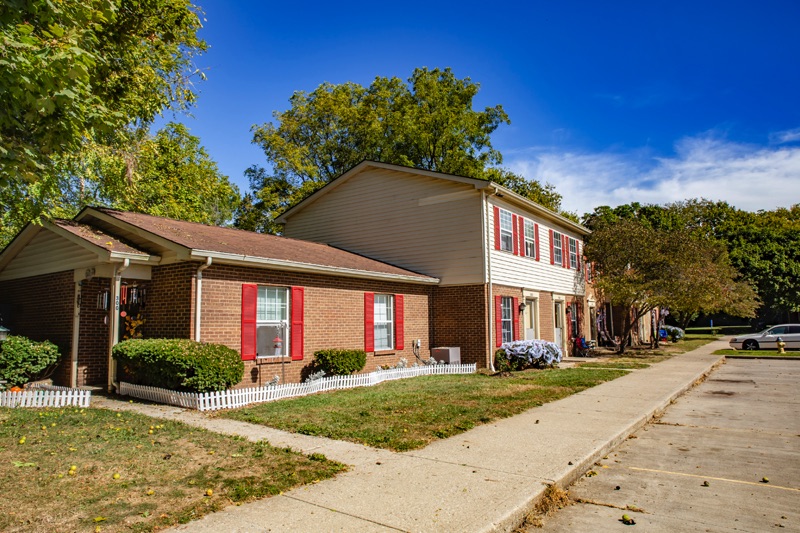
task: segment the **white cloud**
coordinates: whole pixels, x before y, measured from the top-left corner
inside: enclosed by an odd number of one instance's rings
[[[770,136],[770,142],[774,144],[779,144],[790,143],[800,141],[800,128],[796,128],[794,129],[781,131],[772,133]]]
[[[656,157],[648,151],[584,153],[547,148],[534,148],[507,158],[506,163],[510,169],[524,176],[552,183],[563,196],[563,208],[581,215],[601,205],[615,206],[632,202],[660,204],[693,198],[702,198],[725,201],[739,208],[752,211],[790,206],[800,202],[800,147],[766,147],[737,143],[708,136],[683,138],[675,146],[675,155],[670,157]]]

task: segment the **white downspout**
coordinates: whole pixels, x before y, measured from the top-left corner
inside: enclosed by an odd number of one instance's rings
[[[81,297],[82,299],[81,288],[82,282],[75,282],[75,288],[73,326],[71,352],[71,375],[70,384],[71,388],[77,388],[78,359],[79,343],[80,321]]]
[[[490,359],[489,360],[489,367],[492,372],[495,372],[494,361],[494,353],[493,349],[492,336],[494,320],[494,310],[492,286],[491,263],[491,248],[488,243],[489,235],[489,218],[487,206],[487,197],[485,192],[482,188],[481,193],[483,222],[482,229],[484,236],[482,240],[483,252],[483,256],[486,260],[486,281],[488,289],[488,296],[487,331],[489,342]]]
[[[112,293],[113,304],[110,310],[110,324],[108,356],[108,392],[112,392],[112,388],[118,390],[119,388],[116,378],[116,364],[112,356],[112,349],[118,343],[119,331],[119,316],[121,279],[123,271],[127,269],[130,263],[130,259],[125,258],[121,266],[115,265],[114,271]]]
[[[212,264],[212,257],[206,257],[206,263],[200,265],[197,270],[196,274],[195,309],[195,341],[200,342],[201,340],[201,319],[202,297],[202,272]]]

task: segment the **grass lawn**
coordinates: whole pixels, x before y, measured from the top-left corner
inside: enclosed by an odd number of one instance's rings
[[[667,347],[668,349],[672,348],[676,350],[673,354],[685,353],[693,350],[720,338],[718,335],[702,334],[695,334],[687,333],[684,338],[680,341]]]
[[[776,350],[744,350],[722,349],[714,352],[715,355],[723,355],[736,357],[737,356],[745,356],[750,357],[754,356],[761,357],[796,357],[800,358],[800,351],[794,350],[788,350],[783,354],[778,354]]]
[[[504,376],[481,374],[420,377],[384,383],[376,386],[326,393],[221,412],[216,415],[303,434],[316,435],[399,451],[421,448],[434,440],[447,438],[500,418],[508,417],[624,375],[625,371],[605,369],[584,369],[572,368],[514,372]]]
[[[296,486],[331,477],[347,467],[319,455],[305,456],[289,450],[213,433],[176,422],[164,421],[133,413],[122,413],[101,409],[5,409],[0,409],[0,475],[4,493],[0,501],[0,530],[34,532],[69,531],[151,531],[195,519],[231,504],[273,495]]]

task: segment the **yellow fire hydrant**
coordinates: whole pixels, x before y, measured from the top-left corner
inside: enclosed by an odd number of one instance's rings
[[[776,342],[778,350],[777,354],[785,354],[785,343],[782,339],[781,337],[778,337]]]

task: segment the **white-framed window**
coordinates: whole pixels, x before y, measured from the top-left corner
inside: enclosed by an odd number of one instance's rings
[[[553,231],[553,244],[554,264],[559,265],[564,265],[563,258],[563,252],[562,248],[563,242],[563,237],[559,232]]]
[[[258,286],[256,321],[257,356],[262,357],[284,356],[289,353],[290,324],[289,319],[289,287],[280,287]]]
[[[504,251],[513,251],[513,234],[514,236],[512,214],[508,211],[500,209],[499,213],[500,223],[500,249]]]
[[[536,240],[538,237],[535,233],[535,224],[529,220],[524,220],[524,230],[525,248],[524,252],[525,256],[536,258]]]
[[[374,349],[377,351],[386,350],[390,350],[394,348],[394,296],[389,294],[374,294]]]
[[[504,343],[513,341],[513,298],[509,297],[501,297],[501,319],[502,341]]]
[[[570,268],[577,269],[578,267],[577,241],[577,240],[570,237],[569,242],[569,254]]]

